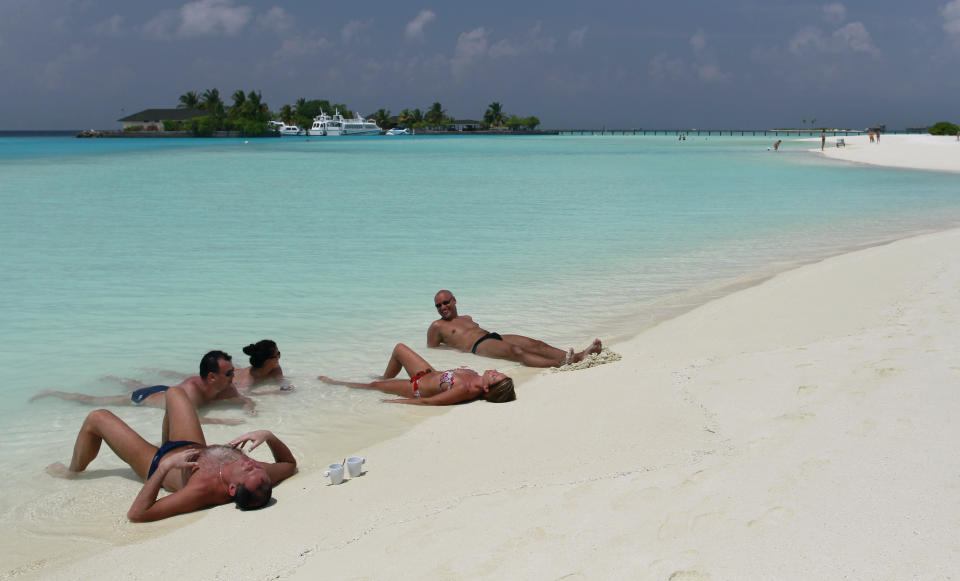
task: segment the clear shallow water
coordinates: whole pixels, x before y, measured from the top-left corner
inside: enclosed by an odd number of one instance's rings
[[[105,375],[132,377],[150,383],[170,383],[160,369],[195,373],[200,356],[211,348],[225,349],[243,366],[242,346],[264,337],[278,341],[283,366],[299,388],[292,395],[260,398],[261,414],[246,427],[269,427],[291,442],[307,468],[324,465],[437,411],[383,406],[375,394],[321,386],[317,373],[358,380],[380,372],[395,342],[424,347],[426,326],[436,317],[431,298],[440,287],[455,291],[462,310],[491,330],[529,334],[561,346],[585,346],[594,336],[611,337],[637,329],[672,305],[712,288],[848,248],[957,224],[960,208],[956,175],[862,167],[822,160],[806,152],[812,144],[786,142],[778,155],[767,151],[771,138],[707,138],[563,136],[520,138],[479,137],[227,140],[0,138],[0,324],[6,373],[0,384],[0,468],[26,469],[39,502],[65,490],[40,472],[48,462],[68,459],[77,428],[90,407],[50,399],[26,403],[36,389],[51,388],[105,395],[125,392]],[[118,408],[117,413],[158,440],[160,411]],[[435,365],[458,364],[506,368],[506,364],[443,351],[424,353]],[[8,520],[35,520],[13,505],[22,499],[0,501]],[[222,442],[243,428],[212,427],[209,440]],[[242,418],[238,410],[218,409],[209,415]],[[116,466],[105,452],[94,466]],[[117,501],[129,504],[129,492],[122,488]]]

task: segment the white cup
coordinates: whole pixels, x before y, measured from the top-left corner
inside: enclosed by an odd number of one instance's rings
[[[330,478],[332,485],[338,485],[342,483],[344,478],[344,469],[343,464],[337,463],[329,465],[329,470],[324,471],[323,475]]]
[[[365,458],[361,457],[354,456],[347,459],[347,466],[349,473],[350,477],[356,477],[362,475],[362,467],[365,462]]]

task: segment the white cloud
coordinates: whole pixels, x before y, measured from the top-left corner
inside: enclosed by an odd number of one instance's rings
[[[960,0],[952,0],[941,8],[941,13],[943,17],[943,28],[948,34],[960,36]]]
[[[464,73],[466,69],[474,63],[478,61],[486,54],[488,45],[487,36],[487,32],[484,27],[480,27],[469,32],[459,34],[454,56],[451,60],[451,70],[455,76],[459,76]]]
[[[498,58],[502,57],[515,56],[519,54],[519,49],[515,47],[506,39],[502,39],[491,46],[489,50],[489,55],[493,58]]]
[[[273,55],[275,59],[282,60],[316,55],[333,45],[328,40],[322,37],[312,38],[293,37],[284,39],[281,46]]]
[[[666,80],[664,79],[676,80],[684,77],[686,73],[686,66],[682,59],[669,57],[666,53],[660,53],[652,58],[649,63],[648,71],[650,76],[658,80]]]
[[[96,48],[88,47],[78,43],[75,43],[65,52],[43,66],[40,77],[43,83],[50,89],[60,89],[63,85],[63,80],[65,73],[76,69],[77,65],[91,60],[98,52]]]
[[[257,27],[262,30],[268,30],[278,35],[284,35],[291,34],[296,28],[295,18],[283,8],[279,6],[275,6],[257,17]]]
[[[716,65],[710,64],[702,64],[698,66],[697,71],[698,78],[703,82],[708,83],[718,83],[727,81],[730,77],[730,75],[721,71]]]
[[[244,28],[251,18],[252,10],[249,6],[235,6],[232,0],[199,0],[182,5],[178,10],[162,11],[144,25],[143,32],[146,37],[168,40],[178,37],[200,37],[235,36]]]
[[[865,52],[874,55],[879,55],[879,50],[873,44],[869,33],[864,25],[860,22],[851,22],[834,32],[833,36],[837,50],[849,49],[858,52]]]
[[[568,47],[575,49],[579,49],[583,47],[585,38],[588,28],[587,26],[572,30],[569,34],[567,41]]]
[[[843,4],[837,3],[833,3],[822,6],[821,9],[822,15],[825,21],[833,25],[838,25],[846,19],[846,8]]]
[[[252,9],[248,6],[235,6],[232,0],[198,0],[184,5],[179,9],[180,23],[177,34],[184,37],[199,36],[217,36],[221,34],[228,36],[236,36],[251,18]]]
[[[351,20],[341,29],[341,37],[344,43],[347,44],[360,39],[360,36],[365,29],[369,28],[372,23],[372,19],[365,22],[355,20]]]
[[[424,9],[411,21],[406,25],[405,32],[405,37],[409,40],[423,40],[425,27],[437,17],[434,12]]]
[[[707,44],[707,37],[705,33],[701,28],[690,38],[690,44],[693,50],[694,54],[699,55],[705,51]]]
[[[814,27],[806,27],[796,33],[789,43],[789,51],[798,56],[811,50],[818,51],[826,50],[827,42],[822,31],[818,28]]]
[[[114,14],[109,18],[94,25],[93,30],[96,35],[102,37],[111,37],[115,38],[123,36],[125,29],[123,22],[123,17],[117,14]]]
[[[549,54],[553,53],[556,45],[556,40],[552,37],[541,35],[542,24],[538,22],[528,30],[524,39],[518,43],[507,39],[503,39],[493,44],[488,51],[489,57],[494,58],[516,56],[524,54],[529,54],[544,53]]]

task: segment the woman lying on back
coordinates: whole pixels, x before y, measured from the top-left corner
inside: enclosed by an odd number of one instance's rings
[[[358,383],[335,380],[325,376],[318,377],[322,382],[362,389],[374,389],[399,396],[401,399],[385,399],[384,402],[420,405],[448,405],[471,401],[480,398],[495,403],[514,401],[516,397],[512,379],[495,370],[487,370],[481,375],[466,367],[445,371],[437,371],[424,359],[403,343],[396,345],[381,380],[368,383]],[[408,380],[394,379],[403,370],[412,378]]]

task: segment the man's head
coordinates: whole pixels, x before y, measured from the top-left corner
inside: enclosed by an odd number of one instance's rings
[[[248,457],[245,456],[231,466],[227,487],[228,493],[233,497],[236,507],[242,510],[251,510],[263,507],[270,501],[272,494],[272,483],[264,468]]]
[[[217,350],[206,353],[200,363],[200,377],[203,382],[217,387],[217,392],[233,383],[233,379],[234,369],[231,361],[231,356],[224,352]]]
[[[442,320],[451,320],[457,317],[456,299],[449,290],[440,290],[434,297],[435,306]]]

